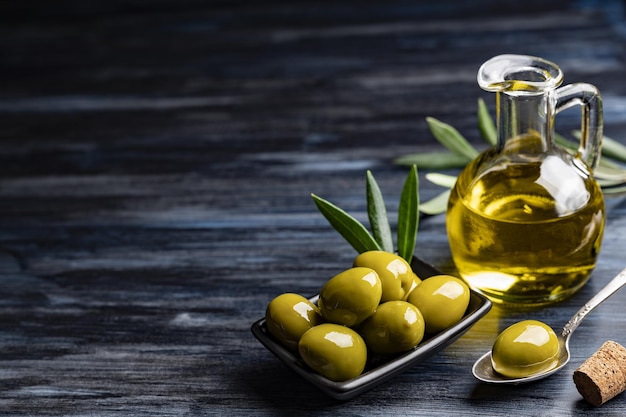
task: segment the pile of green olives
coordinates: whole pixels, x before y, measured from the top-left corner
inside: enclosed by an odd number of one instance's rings
[[[317,305],[300,295],[289,293],[279,295],[268,304],[265,317],[268,331],[287,348],[297,353],[310,368],[332,381],[343,381],[357,377],[364,371],[368,360],[375,356],[384,358],[413,349],[429,334],[435,334],[457,323],[464,315],[469,303],[470,293],[468,286],[460,279],[447,275],[438,275],[422,281],[414,272],[409,263],[396,254],[383,251],[368,251],[357,256],[352,267],[336,275],[327,281],[320,291]]]

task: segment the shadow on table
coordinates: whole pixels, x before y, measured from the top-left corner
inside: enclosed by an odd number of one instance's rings
[[[528,384],[500,386],[478,383],[472,392],[470,401],[477,411],[482,407],[516,410],[521,410],[530,405],[535,409],[543,409],[542,415],[550,415],[551,411],[558,410],[559,414],[563,412],[573,413],[590,412],[597,409],[580,397],[573,384],[562,381],[553,382],[547,379]],[[611,406],[610,401],[603,405],[603,411],[610,410]]]
[[[299,416],[310,414],[312,415],[327,407],[343,403],[331,398],[301,378],[278,361],[266,360],[252,365],[243,366],[235,371],[233,378],[239,384],[241,389],[246,391],[249,397],[256,396],[256,400],[264,403],[262,408],[274,410],[276,415],[292,416],[296,409]],[[310,412],[303,414],[303,410]]]

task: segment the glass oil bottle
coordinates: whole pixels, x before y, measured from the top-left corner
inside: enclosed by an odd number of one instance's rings
[[[602,105],[600,93],[593,85],[581,83],[558,88],[564,78],[561,70],[554,64],[540,58],[521,55],[500,55],[484,63],[478,72],[478,82],[483,89],[496,93],[498,144],[480,155],[463,170],[451,192],[446,218],[447,230],[452,257],[459,272],[469,285],[498,303],[533,304],[550,304],[571,295],[585,284],[595,266],[601,245],[605,221],[605,210],[602,192],[592,173],[599,159],[602,133]],[[559,111],[576,105],[582,107],[581,140],[577,153],[571,154],[554,143],[554,117]]]

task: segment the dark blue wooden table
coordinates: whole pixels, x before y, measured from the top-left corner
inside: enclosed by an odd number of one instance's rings
[[[332,400],[293,373],[262,347],[249,331],[271,298],[285,291],[314,295],[326,280],[351,264],[355,253],[317,212],[309,193],[321,195],[361,218],[365,217],[365,170],[371,169],[388,199],[388,211],[395,212],[406,168],[392,163],[399,155],[443,149],[430,133],[424,120],[429,115],[454,125],[477,147],[485,147],[476,127],[476,101],[482,96],[493,111],[493,97],[479,89],[475,77],[481,63],[500,52],[538,55],[560,64],[568,82],[593,82],[604,94],[606,134],[626,144],[626,30],[623,1],[497,1],[285,2],[156,1],[3,2],[0,13],[0,414],[10,416],[283,416],[306,415],[327,416],[626,415],[626,396],[617,397],[597,410],[582,400],[572,381],[572,371],[607,339],[626,344],[626,292],[618,293],[591,315],[572,338],[572,362],[564,371],[538,383],[515,387],[496,387],[478,383],[469,372],[474,359],[489,348],[499,330],[520,319],[537,318],[558,329],[588,299],[626,265],[626,203],[623,196],[608,198],[607,228],[599,262],[588,285],[571,298],[553,307],[531,311],[495,309],[450,347],[385,384],[348,402]],[[416,255],[453,274],[443,214],[421,218]],[[443,191],[420,172],[420,196],[425,201]],[[576,117],[563,117],[558,128],[566,132],[576,127]]]

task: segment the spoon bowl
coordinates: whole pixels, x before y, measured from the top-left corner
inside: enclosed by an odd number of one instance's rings
[[[512,378],[506,377],[498,373],[493,369],[492,362],[492,352],[490,351],[481,356],[473,365],[472,372],[476,378],[484,382],[498,384],[517,384],[526,383],[542,379],[556,372],[567,364],[570,359],[570,355],[566,340],[562,336],[558,336],[559,342],[560,352],[557,364],[551,369],[528,376],[519,378]]]
[[[474,364],[472,368],[473,375],[479,380],[487,383],[498,384],[517,384],[526,383],[539,380],[549,376],[555,373],[565,366],[570,361],[570,353],[569,342],[572,334],[587,315],[600,304],[616,292],[626,284],[626,267],[604,287],[595,296],[579,309],[576,313],[566,324],[563,328],[561,333],[558,337],[560,349],[559,359],[556,366],[548,370],[534,374],[525,377],[515,378],[506,377],[498,373],[493,369],[492,360],[492,352],[490,351],[481,356]]]

